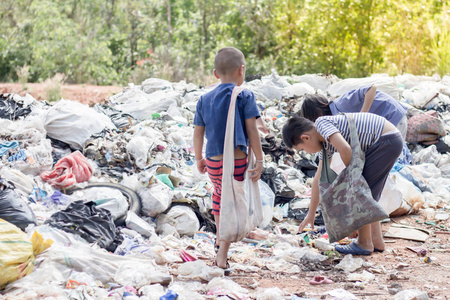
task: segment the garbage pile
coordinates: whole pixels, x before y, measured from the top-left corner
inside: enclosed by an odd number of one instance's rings
[[[259,288],[257,279],[243,287],[230,277],[224,277],[223,270],[213,266],[215,227],[211,214],[212,204],[212,185],[208,177],[197,172],[193,149],[193,122],[197,100],[215,86],[204,88],[183,82],[173,83],[152,77],[139,85],[131,84],[105,102],[91,107],[70,100],[61,100],[53,104],[14,94],[0,94],[0,225],[8,225],[0,236],[2,240],[22,240],[28,248],[0,247],[0,275],[6,272],[12,276],[0,276],[1,297],[32,299],[51,297],[66,299],[255,299],[303,299],[278,288]],[[407,146],[392,171],[380,202],[385,210],[393,216],[416,213],[420,210],[442,231],[449,231],[450,183],[450,77],[404,75],[393,77],[385,75],[341,80],[337,77],[312,74],[297,76],[278,76],[274,71],[270,76],[244,83],[245,87],[254,92],[263,119],[271,133],[260,135],[265,155],[260,187],[265,219],[247,238],[231,247],[231,263],[234,273],[252,277],[262,269],[292,277],[304,271],[339,270],[349,282],[372,282],[377,274],[384,273],[383,266],[372,265],[361,258],[340,257],[328,242],[320,209],[316,218],[316,230],[297,235],[296,226],[305,216],[309,206],[311,180],[317,168],[317,155],[293,152],[282,144],[281,129],[285,121],[300,109],[304,94],[319,93],[329,97],[337,97],[352,89],[371,84],[408,106],[408,123]],[[338,299],[358,299],[345,289],[331,289],[322,296]],[[424,292],[395,289],[396,299],[411,299]],[[331,284],[333,280],[316,275],[309,284]],[[392,227],[389,233],[394,237],[401,228]]]

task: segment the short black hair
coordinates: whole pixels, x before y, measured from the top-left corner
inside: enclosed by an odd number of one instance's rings
[[[233,47],[227,47],[220,49],[217,53],[215,57],[215,70],[220,76],[227,75],[231,74],[241,67],[243,65],[245,65],[245,58],[243,54],[240,50]]]
[[[287,121],[282,130],[283,140],[285,144],[289,149],[296,145],[303,142],[300,137],[303,133],[308,131],[314,128],[314,123],[306,118],[300,117],[293,117]]]
[[[329,102],[325,96],[317,94],[309,94],[306,95],[301,107],[301,109],[297,114],[314,122],[318,117],[326,115],[333,115],[329,106]]]

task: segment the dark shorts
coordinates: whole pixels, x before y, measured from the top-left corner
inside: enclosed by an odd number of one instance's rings
[[[213,202],[212,209],[212,215],[220,215],[221,190],[222,184],[223,160],[212,160],[208,158],[206,159],[207,171],[209,176],[214,186],[214,190],[212,198]],[[247,157],[242,159],[235,159],[234,178],[238,181],[244,181],[244,175],[247,165]]]
[[[392,168],[403,149],[403,140],[400,132],[396,131],[395,132],[382,135],[377,142],[370,147],[365,153],[365,163],[362,175],[364,176],[371,190],[373,198],[377,201],[379,201],[383,189],[390,172]]]

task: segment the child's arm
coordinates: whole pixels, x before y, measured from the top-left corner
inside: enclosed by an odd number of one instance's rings
[[[350,145],[349,144],[338,131],[329,137],[329,142],[336,148],[340,155],[343,162],[346,167],[349,165],[351,158],[352,154],[352,150]]]
[[[376,90],[377,90],[375,85],[374,85],[368,89],[366,93],[364,98],[364,102],[360,112],[369,112],[370,108],[371,107],[374,100],[376,94]]]
[[[201,126],[195,126],[194,129],[194,134],[193,138],[194,146],[195,158],[197,162],[197,167],[199,171],[201,174],[205,174],[206,170],[206,162],[204,158],[202,153],[203,149],[204,136],[205,132],[205,127]]]
[[[298,232],[301,233],[305,227],[309,224],[310,224],[312,229],[314,230],[314,223],[316,211],[319,204],[320,199],[319,196],[319,182],[321,173],[322,165],[322,160],[320,160],[319,163],[318,168],[312,182],[312,188],[311,199],[308,213],[304,220],[302,222],[299,227]]]
[[[257,161],[255,169],[248,170],[248,172],[253,173],[250,177],[253,181],[259,180],[261,175],[263,164],[263,153],[259,133],[257,127],[256,120],[256,116],[245,120],[246,129],[249,140],[249,146],[252,150],[255,155]]]

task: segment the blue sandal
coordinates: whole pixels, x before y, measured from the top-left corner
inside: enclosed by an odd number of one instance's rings
[[[364,249],[363,249],[360,247],[354,242],[351,243],[347,245],[336,245],[335,247],[336,251],[337,251],[344,254],[361,255],[368,255],[372,254],[372,251]]]

